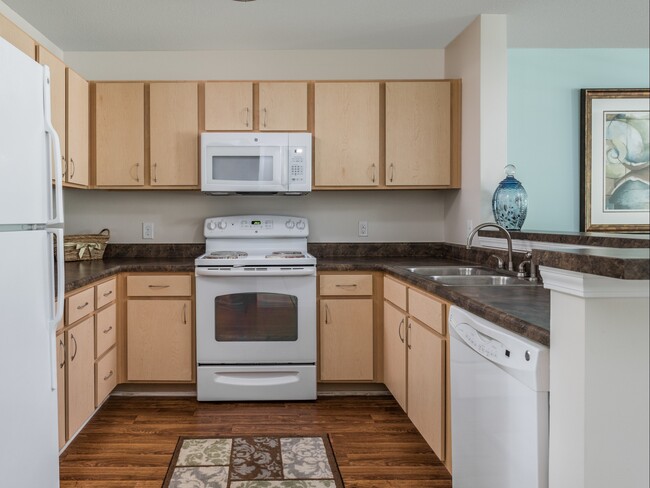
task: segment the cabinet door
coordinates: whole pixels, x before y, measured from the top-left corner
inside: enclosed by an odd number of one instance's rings
[[[67,109],[68,159],[66,181],[76,185],[88,186],[89,182],[89,86],[88,82],[68,67],[67,72]]]
[[[68,438],[74,435],[88,418],[93,414],[95,406],[94,378],[95,380],[94,365],[94,316],[91,316],[66,332],[68,379],[67,383],[68,389],[67,401],[68,417],[67,428]]]
[[[259,84],[259,99],[258,118],[260,131],[307,131],[307,82],[265,82]]]
[[[434,82],[386,82],[386,185],[421,186],[443,186],[451,184],[451,84],[446,81]]]
[[[127,306],[127,380],[150,381],[191,381],[194,367],[192,359],[193,342],[192,337],[192,302],[188,300],[129,300]]]
[[[0,14],[0,37],[2,37],[33,59],[35,59],[36,53],[36,42],[28,35],[5,17]]]
[[[65,335],[63,333],[56,335],[57,355],[57,384],[58,428],[58,444],[60,450],[66,442],[67,438],[66,423],[66,359]]]
[[[107,186],[144,186],[144,83],[125,82],[123,83],[97,83],[95,89],[95,140],[96,162],[96,183],[98,187]]]
[[[315,140],[315,186],[379,186],[380,140],[379,83],[374,82],[362,83],[316,83],[314,112],[315,118],[314,132]]]
[[[66,68],[64,63],[42,46],[38,45],[38,60],[40,64],[49,66],[50,72],[51,119],[52,124],[58,135],[60,140],[62,161],[58,162],[62,167],[65,177],[66,147]]]
[[[198,83],[150,83],[150,186],[198,186]]]
[[[384,305],[384,331],[383,335],[384,351],[384,383],[405,412],[407,410],[406,397],[407,366],[406,361],[406,314],[385,300]]]
[[[207,82],[205,86],[205,130],[227,130],[250,131],[253,127],[253,82]]]
[[[408,416],[441,461],[445,460],[445,410],[444,406],[445,392],[445,356],[444,339],[437,335],[428,328],[414,321],[409,319],[408,324],[408,401]]]
[[[329,299],[320,301],[320,380],[374,380],[373,361],[373,299],[367,299]]]

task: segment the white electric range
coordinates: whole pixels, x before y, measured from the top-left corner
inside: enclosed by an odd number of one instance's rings
[[[316,398],[316,258],[307,252],[308,221],[301,217],[257,215],[241,215],[209,218],[205,220],[206,253],[195,260],[196,288],[197,398],[204,401],[251,400],[304,400]]]

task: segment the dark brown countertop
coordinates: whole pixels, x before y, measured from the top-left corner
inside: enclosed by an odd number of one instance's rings
[[[564,249],[560,251],[538,250],[533,251],[533,260],[538,265],[619,279],[632,280],[650,280],[650,248],[619,248],[595,247],[593,248]]]
[[[438,296],[468,311],[522,336],[548,346],[550,342],[550,292],[540,284],[533,286],[513,286],[503,287],[495,286],[471,287],[467,286],[457,287],[443,286],[424,276],[410,272],[407,268],[412,266],[457,265],[464,262],[446,259],[417,257],[411,258],[371,257],[367,258],[340,257],[319,258],[318,265],[319,271],[381,271]]]
[[[194,258],[113,258],[111,259],[71,262],[65,263],[65,288],[66,292],[85,286],[103,278],[111,276],[121,272],[194,272]]]

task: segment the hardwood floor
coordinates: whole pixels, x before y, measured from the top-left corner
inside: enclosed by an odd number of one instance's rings
[[[327,397],[314,402],[218,403],[201,403],[191,398],[111,397],[60,457],[61,488],[77,487],[98,488],[159,488],[165,476],[178,436],[200,436],[238,434],[306,434],[329,433],[342,477],[347,488],[451,488],[451,476],[426,443],[392,397],[358,397]]]

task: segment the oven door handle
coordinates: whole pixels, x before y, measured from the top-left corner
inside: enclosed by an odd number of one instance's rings
[[[264,267],[260,266],[254,268],[234,267],[230,268],[216,267],[198,267],[194,270],[197,276],[210,276],[231,277],[254,276],[309,276],[316,275],[316,266],[298,267]]]

